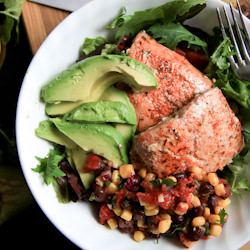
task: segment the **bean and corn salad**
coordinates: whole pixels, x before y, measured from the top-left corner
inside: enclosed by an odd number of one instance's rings
[[[63,160],[60,164],[61,169],[67,174],[68,179],[74,179],[70,184],[78,195],[75,200],[89,200],[99,205],[99,222],[104,225],[108,225],[112,229],[118,229],[122,232],[131,234],[135,241],[139,242],[147,238],[159,239],[162,237],[177,237],[185,248],[189,248],[202,238],[206,240],[212,237],[218,237],[222,233],[222,229],[228,218],[227,209],[231,201],[229,196],[231,195],[230,187],[225,179],[219,177],[218,173],[206,173],[201,168],[194,166],[184,173],[184,172],[169,176],[165,179],[158,179],[155,173],[150,172],[145,168],[137,169],[131,164],[123,165],[118,169],[112,162],[107,161],[96,155],[90,154],[87,159],[87,162],[84,168],[85,171],[94,173],[95,178],[89,190],[85,190],[77,176],[72,178],[72,174],[66,170],[71,168],[67,160]]]

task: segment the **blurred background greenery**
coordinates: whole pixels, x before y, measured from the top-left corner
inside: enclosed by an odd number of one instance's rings
[[[75,245],[65,238],[52,224],[43,213],[32,197],[27,186],[22,173],[18,158],[15,141],[15,119],[18,96],[22,81],[28,67],[32,59],[32,55],[26,35],[24,26],[20,17],[22,5],[25,0],[0,0],[0,115],[0,212],[0,229],[1,249],[14,249],[22,247],[26,249],[33,249],[37,247],[49,249],[55,248],[74,249],[78,249]]]

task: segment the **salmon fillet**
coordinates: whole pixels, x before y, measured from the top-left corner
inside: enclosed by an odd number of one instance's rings
[[[138,167],[145,166],[161,178],[168,176],[168,175],[184,171],[193,166],[197,166],[208,172],[214,172],[218,170],[222,170],[225,165],[229,164],[232,160],[244,147],[244,140],[241,131],[242,130],[240,122],[231,109],[226,99],[218,88],[211,88],[199,96],[194,99],[188,104],[171,116],[164,119],[153,127],[136,136],[133,142],[131,153],[132,162]]]
[[[182,56],[160,44],[153,39],[142,30],[136,37],[131,47],[127,52],[130,57],[148,66],[154,74],[158,83],[158,89],[145,93],[128,93],[128,97],[135,108],[138,122],[137,128],[137,132],[143,131],[159,122],[162,118],[170,115],[194,98],[196,94],[202,93],[213,85],[213,82],[196,68],[186,59]]]

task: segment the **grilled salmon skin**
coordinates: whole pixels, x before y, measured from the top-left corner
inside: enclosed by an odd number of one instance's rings
[[[225,165],[229,164],[232,160],[244,147],[244,142],[241,125],[238,119],[233,112],[219,88],[211,88],[191,101],[191,102],[169,117],[165,118],[155,126],[137,135],[134,140],[131,152],[132,162],[138,165],[138,161],[141,166],[146,167],[157,174],[161,178],[176,173],[188,170],[188,167],[197,166],[208,172],[214,172],[219,169],[222,170]]]
[[[185,59],[184,57],[162,45],[153,39],[144,31],[142,31],[135,38],[131,47],[127,51],[128,55],[132,58],[148,66],[154,74],[158,83],[158,89],[145,93],[135,93],[129,92],[128,96],[135,108],[138,122],[137,128],[137,132],[143,131],[159,122],[162,118],[170,115],[194,98],[196,94],[199,94],[210,88],[213,84],[213,82]]]

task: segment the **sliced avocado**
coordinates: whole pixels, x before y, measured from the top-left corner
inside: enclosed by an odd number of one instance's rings
[[[100,98],[94,101],[118,101],[123,103],[129,107],[131,111],[131,115],[133,111],[134,115],[136,113],[135,112],[134,108],[125,92],[118,89],[113,86],[110,86],[110,87],[106,89]],[[83,103],[86,103],[83,101],[80,101],[76,102],[67,102],[51,103],[47,103],[45,108],[47,115],[51,116],[62,115],[66,114],[66,113],[71,111]]]
[[[69,113],[64,116],[64,119],[69,120],[76,121],[99,122],[103,123],[103,122],[126,123],[135,125],[137,122],[135,112],[131,112],[130,108],[121,102],[113,101],[100,101],[96,102],[92,102],[84,103],[74,109]]]
[[[82,182],[86,190],[88,190],[91,184],[94,180],[95,176],[93,172],[89,172],[89,173],[84,172],[84,166],[86,162],[87,154],[88,153],[81,148],[77,146],[77,147],[72,150],[72,155],[73,161],[78,172]]]
[[[132,138],[135,134],[136,129],[136,125],[126,124],[125,124],[115,123],[117,124],[113,124],[116,129],[122,134],[128,146],[129,144],[132,139]]]
[[[66,147],[72,149],[77,145],[70,139],[58,130],[52,121],[48,120],[43,120],[45,121],[40,122],[39,126],[35,131],[36,136],[58,144]]]
[[[74,101],[85,100],[89,102],[98,99],[109,86],[117,82],[122,82],[128,84],[134,92],[140,92],[154,90],[158,85],[155,76],[149,68],[143,64],[127,56],[113,55],[97,55],[86,59],[75,64],[68,69],[63,71],[56,77],[44,86],[41,91],[41,98],[46,102],[53,103],[60,101]]]
[[[57,128],[68,137],[78,145],[84,150],[88,152],[92,152],[98,155],[102,156],[108,160],[112,161],[120,166],[120,165],[128,163],[128,159],[127,152],[126,143],[123,137],[112,125],[106,124],[86,124],[75,122],[71,122],[63,120],[58,118],[51,119]]]
[[[62,115],[66,113],[71,111],[78,106],[83,103],[83,101],[80,101],[76,102],[68,102],[50,103],[46,103],[45,110],[46,114],[50,116],[53,116]]]

